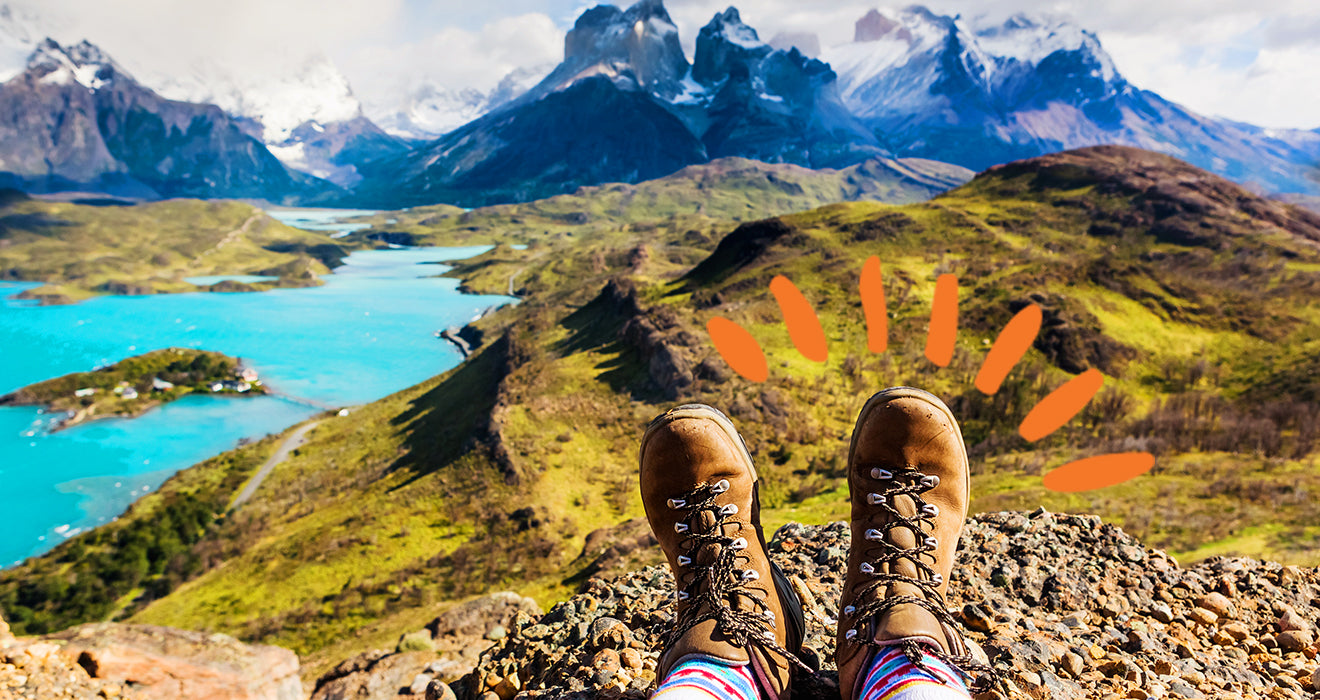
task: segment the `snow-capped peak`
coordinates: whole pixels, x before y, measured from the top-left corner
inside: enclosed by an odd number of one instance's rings
[[[1106,82],[1114,81],[1118,74],[1113,62],[1100,45],[1098,38],[1092,33],[1071,22],[1065,20],[1030,16],[1019,12],[999,25],[979,28],[975,31],[977,43],[984,52],[1004,62],[1016,61],[1033,67],[1056,52],[1086,52],[1099,64],[1101,73],[1100,78]]]
[[[760,39],[755,29],[743,23],[739,11],[734,7],[730,7],[722,13],[716,15],[702,32],[709,30],[711,36],[719,37],[733,44],[752,51],[767,45]]]
[[[215,104],[231,114],[249,119],[261,125],[260,139],[269,144],[281,144],[290,138],[296,128],[307,122],[332,123],[351,120],[361,115],[361,105],[354,96],[347,80],[325,55],[313,55],[300,62],[290,61],[296,67],[291,70],[239,74],[208,61],[195,62],[186,71],[168,75],[157,73],[148,76],[147,80],[161,95],[174,100]]]
[[[70,47],[64,47],[52,39],[46,38],[36,46],[28,61],[28,69],[36,72],[41,83],[65,85],[78,84],[92,90],[99,89],[112,80],[117,72],[123,73],[98,47],[86,41]]]

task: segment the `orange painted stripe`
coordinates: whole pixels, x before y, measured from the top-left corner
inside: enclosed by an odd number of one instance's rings
[[[768,365],[764,353],[759,344],[751,334],[735,322],[723,317],[714,317],[707,322],[707,329],[715,347],[721,356],[736,373],[752,382],[764,382],[768,377]]]
[[[1155,457],[1149,453],[1133,452],[1102,455],[1078,460],[1064,465],[1046,474],[1043,479],[1045,487],[1055,492],[1071,493],[1094,490],[1118,484],[1137,477],[1150,471],[1154,465]]]
[[[1103,376],[1097,369],[1089,369],[1058,388],[1043,399],[1029,412],[1020,425],[1019,432],[1027,441],[1035,442],[1053,433],[1078,414],[1099,391],[1103,383]]]
[[[952,359],[956,341],[958,322],[958,286],[957,277],[952,274],[943,274],[937,280],[925,354],[930,361],[939,367],[947,367]]]
[[[1039,306],[1032,304],[1022,309],[1008,323],[999,335],[990,350],[975,380],[975,387],[986,395],[993,395],[998,391],[1010,371],[1021,359],[1033,344],[1041,328],[1043,317],[1042,311]]]
[[[798,288],[787,278],[779,274],[770,282],[770,288],[779,305],[792,341],[799,352],[809,360],[822,363],[828,359],[827,341],[818,317],[808,301]]]
[[[861,273],[860,292],[867,327],[869,351],[873,353],[883,353],[887,350],[888,330],[888,317],[887,308],[882,280],[881,263],[879,257],[873,256],[866,260]]]

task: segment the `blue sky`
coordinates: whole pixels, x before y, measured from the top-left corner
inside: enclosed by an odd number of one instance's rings
[[[488,89],[512,68],[547,65],[560,57],[564,32],[588,3],[571,0],[235,0],[221,4],[200,0],[9,0],[45,15],[58,16],[69,33],[87,35],[127,64],[167,71],[198,56],[244,71],[281,71],[310,53],[323,52],[333,59],[365,101],[382,100],[423,82],[451,89]],[[1067,17],[1096,32],[1124,75],[1139,87],[1153,90],[1200,112],[1273,127],[1320,128],[1320,11],[1320,2],[1305,0],[933,0],[927,5],[941,13],[1003,17],[1016,12],[1045,13]],[[902,6],[909,2],[882,3],[847,0],[748,0],[736,2],[746,21],[767,37],[788,28],[815,31],[826,45],[850,39],[853,22],[871,7]],[[667,5],[689,47],[699,27],[730,0],[667,0]]]

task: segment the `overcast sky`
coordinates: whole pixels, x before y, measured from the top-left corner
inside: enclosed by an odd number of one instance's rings
[[[332,58],[364,99],[376,99],[401,83],[425,79],[451,88],[489,88],[513,68],[548,64],[561,58],[564,33],[579,13],[594,3],[562,0],[227,0],[10,0],[14,4],[58,20],[67,34],[88,37],[125,63],[166,72],[201,56],[243,71],[285,71],[307,54],[321,50]],[[932,0],[927,6],[941,13],[1003,17],[1016,12],[1043,13],[1070,18],[1096,32],[1123,74],[1137,86],[1157,92],[1196,111],[1272,127],[1320,128],[1320,0]],[[736,3],[746,21],[767,38],[784,29],[816,31],[825,46],[850,40],[854,21],[871,7],[886,5],[848,0],[746,0]],[[698,29],[729,0],[666,0],[689,49]]]

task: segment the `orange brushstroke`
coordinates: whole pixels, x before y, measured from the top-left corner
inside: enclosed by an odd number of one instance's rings
[[[1042,311],[1038,305],[1031,304],[1021,310],[1012,318],[999,335],[990,350],[975,380],[975,387],[986,395],[993,395],[998,391],[1008,374],[1030,348],[1034,342],[1041,328],[1043,317]]]
[[[791,281],[782,275],[778,275],[770,282],[770,288],[779,305],[792,341],[799,352],[808,359],[820,363],[826,362],[828,355],[827,341],[818,317],[805,297]]]
[[[722,317],[714,317],[707,322],[707,329],[715,347],[721,356],[736,373],[752,382],[764,382],[768,377],[768,364],[763,351],[758,343],[750,333],[733,321]]]
[[[942,274],[937,280],[925,354],[930,361],[939,367],[947,367],[952,359],[956,341],[958,322],[958,284],[956,276],[952,274]]]
[[[1055,492],[1072,493],[1093,490],[1119,484],[1146,473],[1153,467],[1156,458],[1150,453],[1133,452],[1101,455],[1075,461],[1062,466],[1046,474],[1043,479],[1045,487]]]
[[[1043,399],[1029,412],[1020,425],[1019,432],[1027,441],[1034,442],[1051,434],[1077,415],[1098,392],[1103,384],[1103,376],[1097,369],[1089,369],[1058,388]]]
[[[860,285],[860,294],[867,326],[869,351],[873,353],[883,353],[887,350],[888,330],[888,317],[887,308],[882,280],[881,263],[879,257],[873,256],[865,261],[862,271]]]

